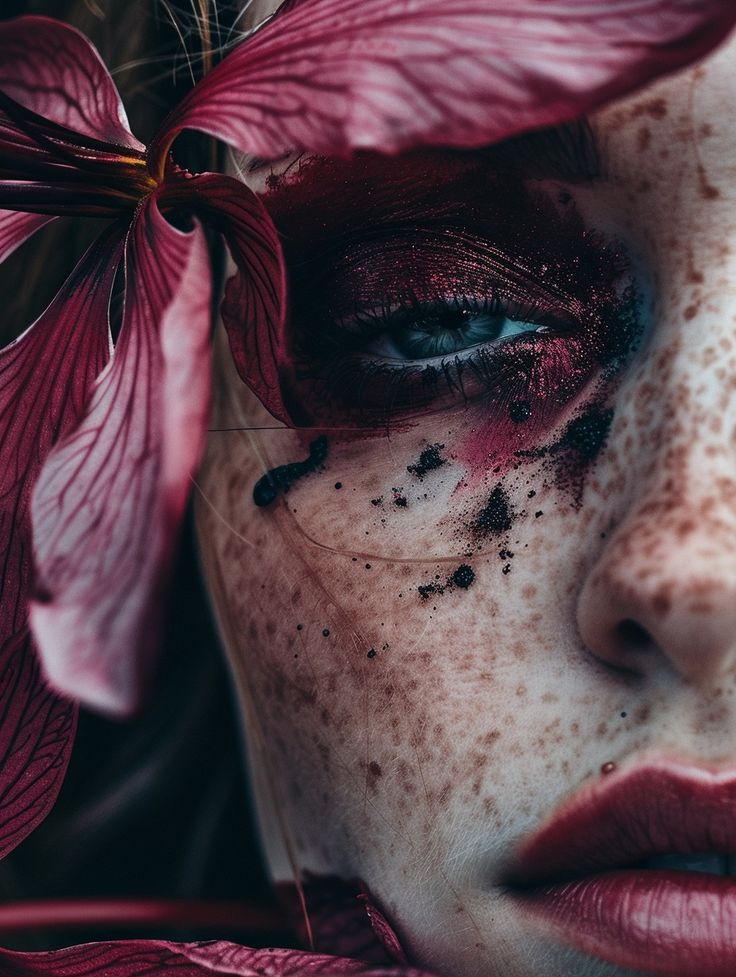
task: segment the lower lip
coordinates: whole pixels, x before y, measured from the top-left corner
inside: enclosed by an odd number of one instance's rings
[[[623,870],[593,876],[577,881],[530,890],[521,896],[521,902],[530,912],[547,923],[556,937],[582,951],[618,965],[673,977],[733,977],[736,973],[736,878],[697,873],[651,870]]]

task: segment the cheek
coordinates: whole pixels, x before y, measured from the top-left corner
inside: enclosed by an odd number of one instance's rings
[[[250,495],[267,462],[243,434],[213,442],[203,480],[209,506],[201,505],[198,514],[205,563],[218,606],[219,619],[245,692],[257,715],[271,770],[300,855],[311,866],[348,866],[351,873],[370,874],[363,859],[396,873],[396,858],[407,868],[416,844],[431,845],[438,860],[457,850],[460,834],[486,845],[491,835],[501,840],[517,829],[519,796],[526,793],[527,816],[544,809],[560,778],[570,779],[581,770],[581,744],[595,734],[603,744],[614,734],[588,704],[588,679],[571,623],[587,538],[599,533],[599,521],[592,507],[577,512],[551,472],[540,463],[498,483],[485,483],[482,492],[464,494],[456,504],[457,472],[451,460],[436,466],[420,445],[428,445],[417,432],[408,436],[404,451],[370,443],[339,451],[268,509],[256,509]],[[496,520],[479,537],[458,514],[483,504],[488,508],[491,484],[502,485],[504,503],[487,516]],[[401,560],[375,554],[377,538],[406,555]],[[403,471],[405,506],[395,506],[393,491]],[[445,484],[445,504],[437,503],[437,484]]]

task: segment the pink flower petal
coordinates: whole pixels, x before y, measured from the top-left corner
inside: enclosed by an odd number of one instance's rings
[[[30,214],[0,210],[0,263],[3,261],[40,228],[54,219],[48,215]]]
[[[60,787],[74,737],[75,710],[51,694],[40,677],[27,630],[27,592],[31,582],[29,503],[32,485],[44,460],[57,439],[70,429],[82,412],[89,387],[106,362],[109,348],[107,310],[113,278],[122,248],[122,234],[111,232],[91,247],[45,313],[21,337],[0,351],[0,492],[0,579],[3,583],[0,604],[0,856],[19,843],[48,812]]]
[[[99,378],[82,422],[52,453],[39,476],[32,507],[37,587],[30,620],[46,675],[54,688],[95,708],[117,715],[130,714],[140,702],[142,678],[150,667],[165,580],[193,472],[203,444],[209,401],[210,270],[203,231],[199,227],[187,234],[173,228],[161,214],[153,196],[142,207],[132,227],[127,246],[126,306],[120,338],[108,368]]]
[[[75,131],[107,142],[141,150],[145,147],[131,134],[125,112],[116,87],[96,49],[86,37],[71,26],[50,18],[38,16],[25,16],[0,23],[0,90],[33,112]]]
[[[0,949],[3,977],[174,977],[211,977],[220,973],[225,977],[430,977],[428,973],[409,967],[381,967],[344,958],[319,955],[296,950],[256,950],[221,941],[205,943],[177,944],[161,941],[138,940],[91,944],[42,953],[23,953]]]
[[[188,180],[182,190],[175,186],[169,192],[173,199],[183,191],[188,203],[207,225],[218,230],[224,237],[238,269],[226,286],[222,314],[236,366],[241,376],[255,391],[274,416],[286,420],[289,415],[281,400],[282,372],[288,370],[288,359],[283,334],[286,300],[286,277],[282,252],[277,232],[267,211],[257,196],[239,181],[219,174],[203,174]]]
[[[150,151],[155,165],[179,130],[188,127],[203,130],[243,150],[271,160],[296,149],[337,155],[361,148],[392,152],[422,145],[469,147],[491,143],[528,129],[560,123],[700,57],[721,40],[736,21],[736,7],[731,0],[592,0],[583,4],[569,0],[516,0],[512,3],[486,0],[301,0],[236,49],[190,93],[172,113]]]

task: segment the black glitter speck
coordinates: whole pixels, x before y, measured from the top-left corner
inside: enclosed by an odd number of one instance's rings
[[[444,444],[437,443],[427,447],[420,453],[420,457],[416,463],[407,466],[407,471],[417,477],[421,480],[429,471],[433,471],[445,464],[447,459],[443,458],[440,453],[444,448]]]
[[[530,418],[532,412],[530,403],[527,401],[513,401],[509,407],[509,418],[515,423],[524,423]]]
[[[451,579],[453,584],[460,588],[465,589],[471,586],[475,579],[475,572],[468,564],[462,564],[453,572]]]
[[[253,489],[253,502],[260,507],[264,507],[272,503],[277,497],[280,492],[286,492],[300,478],[315,471],[324,461],[327,455],[328,443],[326,436],[320,436],[309,444],[309,457],[303,461],[286,464],[273,468],[259,479]]]
[[[477,531],[483,533],[499,533],[507,531],[512,527],[515,515],[510,505],[506,492],[499,483],[492,491],[488,501],[473,523],[473,528]]]

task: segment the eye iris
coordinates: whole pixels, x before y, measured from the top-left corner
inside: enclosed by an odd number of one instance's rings
[[[405,322],[391,330],[391,337],[398,352],[408,358],[419,359],[450,355],[499,338],[532,328],[529,324],[509,320],[505,314],[459,307],[445,307],[431,310],[418,310],[412,317],[413,321]]]

